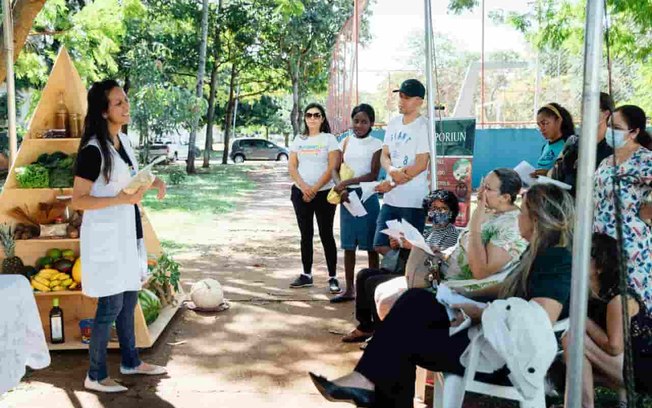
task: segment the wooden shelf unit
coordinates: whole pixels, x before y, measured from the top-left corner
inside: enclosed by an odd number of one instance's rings
[[[64,92],[64,101],[69,112],[83,115],[86,111],[86,90],[64,46],[60,51],[29,126],[14,163],[10,169],[0,197],[0,222],[14,225],[18,222],[8,215],[8,211],[15,207],[27,207],[31,212],[41,202],[52,202],[59,196],[72,194],[72,188],[62,188],[22,189],[16,186],[15,168],[33,163],[42,153],[52,153],[59,151],[69,154],[77,153],[80,142],[79,138],[46,139],[36,138],[42,131],[53,128],[56,109],[60,93]],[[62,291],[58,292],[34,293],[46,338],[49,343],[49,312],[54,298],[58,298],[64,314],[64,326],[66,342],[62,344],[49,344],[50,350],[88,349],[88,345],[81,342],[80,320],[94,317],[97,303],[97,299],[85,296],[81,291]],[[162,309],[157,320],[147,327],[140,305],[136,307],[135,318],[136,346],[142,348],[151,347],[173,317],[186,295],[182,292],[177,295],[176,305]],[[16,255],[22,259],[25,265],[34,265],[37,259],[46,255],[47,250],[53,248],[74,250],[79,256],[80,239],[51,239],[16,240]],[[145,242],[148,253],[159,257],[162,253],[160,243],[146,215],[142,213]],[[118,343],[110,342],[108,348],[119,348]],[[0,260],[4,257],[4,253],[0,252]]]

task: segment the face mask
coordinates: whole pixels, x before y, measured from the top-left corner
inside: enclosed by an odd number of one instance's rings
[[[450,211],[429,211],[428,216],[431,221],[433,225],[441,225],[448,224],[450,221],[451,216]]]
[[[631,132],[627,130],[620,130],[614,129],[613,131],[608,131],[605,138],[607,144],[611,147],[616,149],[624,146],[626,142],[625,137]]]

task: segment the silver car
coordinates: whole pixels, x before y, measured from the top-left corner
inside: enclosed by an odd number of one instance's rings
[[[279,146],[272,142],[263,139],[245,138],[243,139],[238,139],[233,142],[230,156],[234,163],[241,163],[247,160],[266,160],[287,161],[289,156],[289,151],[284,147]]]

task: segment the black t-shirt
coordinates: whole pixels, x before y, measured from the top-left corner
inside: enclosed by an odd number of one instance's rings
[[[570,193],[575,198],[577,180],[576,179],[579,149],[579,140],[576,136],[572,136],[567,142],[559,157],[554,164],[552,174],[552,178],[568,184],[572,186]],[[606,143],[606,138],[598,143],[596,151],[596,169],[604,159],[613,154],[614,150]]]
[[[76,176],[94,182],[100,177],[102,160],[100,149],[93,145],[88,145],[79,152],[77,161]],[[135,209],[136,233],[137,239],[141,239],[144,237],[141,217],[139,209],[137,205],[134,205]],[[134,167],[121,142],[118,152],[123,161],[130,167]]]
[[[537,298],[548,298],[553,299],[562,304],[563,308],[559,320],[568,317],[571,289],[572,263],[572,254],[568,249],[560,247],[553,247],[545,250],[537,255],[532,265],[529,278],[528,287],[528,299]]]

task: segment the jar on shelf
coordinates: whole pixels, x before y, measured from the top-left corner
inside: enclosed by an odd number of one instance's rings
[[[70,113],[69,116],[69,137],[72,138],[79,138],[80,136],[79,121],[79,117],[80,115],[76,113]]]

